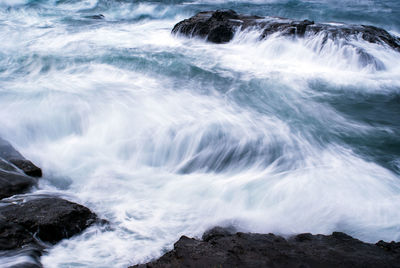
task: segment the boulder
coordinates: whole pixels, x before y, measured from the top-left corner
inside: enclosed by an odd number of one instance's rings
[[[14,149],[10,143],[0,138],[0,199],[27,192],[31,187],[37,184],[37,178],[42,176],[42,171],[30,161],[24,158],[19,152]]]
[[[201,240],[182,236],[174,245],[174,249],[168,252],[157,260],[146,264],[137,265],[130,267],[178,267],[263,267],[327,267],[372,267],[400,267],[400,243],[388,243],[381,241],[376,244],[365,243],[343,233],[335,232],[330,235],[324,235],[300,234],[286,239],[275,234],[235,233],[228,229],[217,227],[205,233]]]
[[[7,162],[11,163],[24,172],[26,175],[36,177],[41,177],[42,173],[41,169],[36,166],[30,161],[24,158],[19,152],[14,149],[10,143],[0,138],[0,160],[2,160],[2,162]]]
[[[8,222],[2,219],[0,221],[0,250],[9,250],[13,249],[20,248],[24,245],[30,244],[34,242],[32,234],[27,230],[23,227],[21,225],[17,225],[13,223]]]
[[[32,186],[36,185],[37,181],[36,179],[25,175],[12,172],[8,172],[0,170],[0,199],[23,193],[29,190]]]
[[[190,18],[182,21],[175,25],[172,32],[176,34],[179,33],[191,37],[197,36],[198,37],[205,38],[209,41],[215,43],[227,43],[232,39],[236,30],[240,27],[248,27],[252,25],[256,25],[258,20],[263,17],[238,15],[235,11],[231,10],[226,11],[209,11],[201,12]]]
[[[385,30],[377,27],[366,25],[351,25],[340,23],[318,23],[308,20],[293,20],[285,18],[275,17],[261,17],[257,16],[241,15],[232,10],[223,11],[219,10],[215,11],[209,11],[201,12],[190,18],[177,23],[171,32],[175,34],[181,34],[190,37],[196,37],[205,38],[207,41],[215,43],[227,43],[232,39],[236,31],[242,31],[251,28],[257,29],[260,33],[259,39],[262,40],[274,34],[292,37],[300,37],[322,35],[324,40],[323,45],[329,39],[346,41],[352,39],[361,39],[365,41],[390,47],[400,52],[400,38],[392,35]]]
[[[26,175],[34,177],[42,177],[42,173],[41,169],[34,165],[31,161],[24,159],[10,159],[9,161],[25,173]]]
[[[20,203],[14,203],[0,207],[0,250],[16,248],[26,244],[31,243],[37,238],[44,242],[52,243],[53,244],[65,238],[68,238],[79,233],[97,220],[97,216],[87,208],[81,205],[56,197],[43,197]]]

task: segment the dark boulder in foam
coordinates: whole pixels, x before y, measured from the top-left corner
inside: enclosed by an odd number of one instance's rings
[[[362,40],[367,42],[385,46],[400,52],[400,38],[392,35],[385,30],[377,27],[366,25],[352,25],[337,23],[318,23],[308,20],[293,20],[285,18],[275,17],[261,17],[257,16],[241,15],[232,10],[224,11],[217,10],[201,12],[190,18],[177,23],[172,30],[172,33],[179,34],[190,37],[198,37],[203,38],[210,42],[221,44],[226,43],[232,40],[236,31],[242,31],[252,29],[256,30],[260,32],[259,41],[273,36],[282,36],[296,38],[321,38],[322,40],[319,50],[324,48],[328,40],[355,48],[360,60],[361,66],[372,65],[378,70],[384,69],[383,63],[374,57],[352,41],[357,40]]]
[[[97,216],[84,206],[56,197],[42,197],[25,202],[10,204],[0,207],[0,250],[7,250],[21,247],[26,244],[35,243],[36,239],[50,243],[55,243],[65,238],[68,238],[79,233],[97,220]]]
[[[42,176],[42,172],[40,168],[39,168],[30,161],[26,159],[17,151],[13,148],[11,144],[4,140],[0,138],[0,199],[18,194],[21,194],[27,191],[33,186],[37,184],[37,178]]]
[[[352,38],[359,38],[370,43],[386,45],[400,52],[400,38],[393,36],[385,30],[377,27],[366,25],[356,25],[321,23],[315,23],[314,21],[306,20],[300,21],[277,17],[261,17],[257,16],[241,15],[232,10],[224,11],[216,10],[218,11],[209,11],[201,12],[190,18],[177,23],[172,30],[173,33],[179,33],[191,37],[199,36],[206,39],[211,42],[218,43],[224,43],[228,42],[233,38],[235,31],[240,30],[242,31],[251,27],[261,30],[260,39],[263,39],[275,34],[286,36],[305,37],[320,34],[324,34],[326,38],[330,38],[334,39],[341,38],[345,39]]]
[[[205,38],[209,41],[215,43],[227,43],[232,39],[237,28],[248,24],[252,24],[261,17],[238,15],[234,10],[222,11],[214,11],[201,12],[194,16],[175,25],[172,31],[174,33],[179,33],[191,37],[198,37]]]
[[[42,173],[41,169],[36,166],[30,161],[24,158],[19,152],[14,149],[10,143],[0,138],[0,159],[3,159],[3,163],[5,161],[11,163],[21,170],[27,175],[35,177],[41,177]]]
[[[155,261],[145,264],[133,266],[134,267],[177,267],[219,267],[223,268],[234,267],[291,267],[295,268],[304,267],[327,267],[353,267],[400,267],[400,243],[388,243],[381,241],[376,244],[364,243],[343,233],[335,232],[328,236],[324,235],[300,234],[287,239],[273,234],[235,233],[228,229],[218,227],[206,232],[201,240],[190,238],[183,236],[174,244],[174,249]]]

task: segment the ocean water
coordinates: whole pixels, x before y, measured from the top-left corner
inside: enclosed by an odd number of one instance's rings
[[[230,8],[240,13],[314,20],[318,22],[365,24],[382,27],[394,35],[400,35],[400,0],[307,0],[203,1],[167,0],[161,1],[92,0],[0,0],[0,136],[9,141],[25,156],[43,169],[44,176],[31,194],[54,194],[85,205],[111,223],[108,227],[92,226],[81,234],[48,249],[40,259],[44,267],[125,267],[157,258],[172,247],[182,234],[198,238],[205,230],[216,225],[233,226],[241,231],[288,235],[305,232],[329,234],[333,231],[341,231],[367,242],[400,240],[400,53],[387,47],[358,40],[331,42],[321,48],[321,38],[290,39],[274,36],[258,42],[256,31],[238,32],[231,43],[218,45],[199,39],[172,35],[171,30],[176,23],[201,11]],[[22,253],[0,257],[0,266],[5,267],[32,260]],[[353,43],[374,57],[375,62],[366,62]],[[105,19],[97,20],[89,17],[102,13]]]

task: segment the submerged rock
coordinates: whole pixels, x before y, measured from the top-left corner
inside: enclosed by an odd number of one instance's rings
[[[350,38],[361,39],[371,43],[385,45],[394,49],[400,52],[400,38],[393,36],[383,29],[377,27],[365,25],[355,25],[324,23],[317,23],[308,20],[298,21],[285,18],[273,17],[264,17],[244,15],[238,15],[234,10],[222,11],[219,10],[215,11],[209,11],[201,12],[190,18],[177,23],[171,31],[176,34],[179,33],[189,37],[197,37],[206,38],[206,40],[215,43],[226,43],[232,40],[235,32],[239,30],[243,31],[252,27],[258,29],[260,32],[259,40],[264,39],[274,34],[285,36],[301,37],[308,36],[323,35],[324,43],[329,39],[336,40],[341,39],[346,40]]]
[[[98,15],[93,15],[87,16],[84,18],[92,19],[101,20],[105,18],[106,17],[102,14],[96,14]]]
[[[205,233],[201,240],[190,238],[183,236],[174,244],[174,249],[157,260],[146,264],[136,265],[131,267],[241,267],[350,267],[400,267],[400,243],[388,243],[381,241],[376,244],[365,243],[343,233],[335,232],[328,236],[324,235],[300,234],[287,239],[273,234],[235,233],[228,229],[217,227]]]
[[[54,243],[79,233],[97,220],[97,216],[84,206],[56,197],[46,197],[31,200],[26,202],[8,205],[0,207],[0,250],[5,250],[17,248],[27,244],[34,243],[38,239],[45,242]]]

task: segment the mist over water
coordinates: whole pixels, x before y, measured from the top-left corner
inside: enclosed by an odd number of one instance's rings
[[[9,141],[25,156],[43,169],[44,177],[32,192],[60,195],[85,205],[110,223],[110,227],[93,226],[80,235],[63,241],[47,251],[41,259],[44,267],[124,267],[159,257],[182,235],[199,236],[207,229],[216,225],[233,226],[242,231],[288,235],[305,232],[329,234],[333,231],[341,231],[368,242],[400,240],[400,63],[400,53],[386,47],[357,40],[330,41],[322,46],[323,36],[290,39],[274,36],[259,42],[256,29],[237,33],[231,43],[220,45],[212,44],[200,39],[172,35],[171,30],[176,23],[200,11],[231,8],[240,13],[314,20],[320,22],[364,24],[381,27],[398,36],[400,31],[400,1],[386,0],[331,1],[327,0],[206,1],[142,1],[78,0],[0,1],[0,136]],[[0,264],[8,265],[26,260],[23,255],[0,258]],[[101,13],[106,17],[100,21],[89,17]]]

